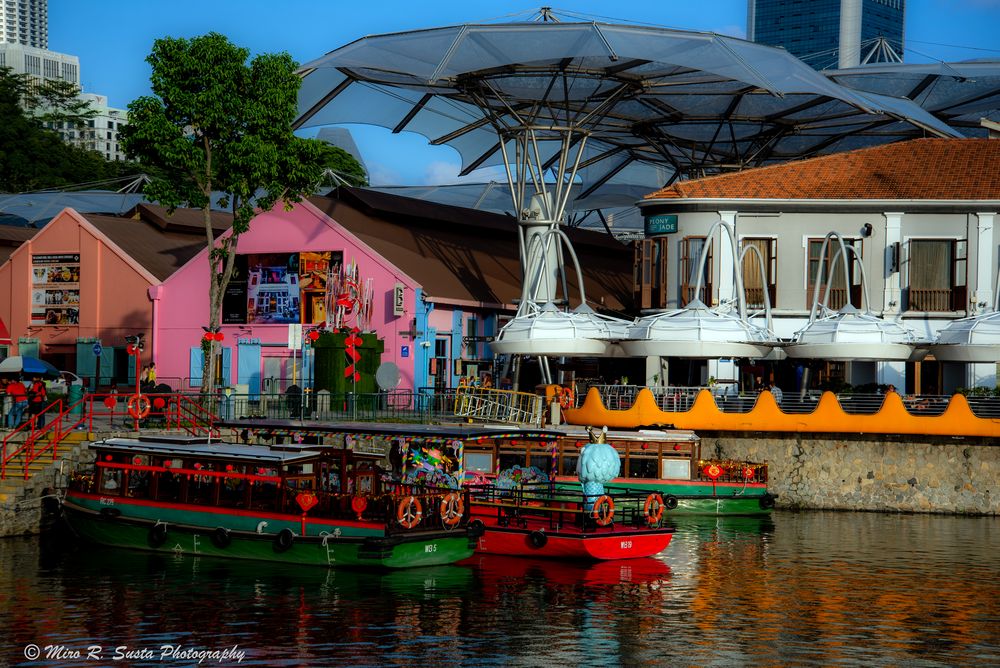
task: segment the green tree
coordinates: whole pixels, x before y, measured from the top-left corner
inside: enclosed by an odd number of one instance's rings
[[[147,61],[152,67],[151,86],[154,95],[140,98],[129,105],[129,124],[122,132],[122,141],[129,155],[162,171],[145,189],[146,196],[171,210],[182,205],[203,210],[210,273],[208,328],[214,331],[220,326],[222,298],[233,272],[236,249],[240,235],[247,231],[254,216],[283,201],[286,208],[312,191],[322,176],[324,151],[321,142],[296,137],[291,130],[300,82],[294,62],[287,53],[258,55],[248,62],[249,50],[235,46],[221,34],[213,33],[191,39],[165,38],[156,40]],[[233,213],[232,234],[216,239],[211,223],[212,191],[223,193],[217,204]],[[216,349],[214,342],[204,342],[205,364],[203,371],[203,392],[214,392]]]
[[[324,142],[321,149],[324,168],[329,170],[352,186],[368,186],[367,176],[362,166],[350,153],[339,147]]]
[[[79,88],[67,82],[39,80],[24,74],[15,73],[8,68],[0,68],[0,191],[20,192],[102,180],[122,175],[122,169],[134,174],[138,171],[134,163],[107,162],[102,154],[66,144],[57,133],[46,128],[45,123],[53,122],[80,127],[96,113],[86,102],[78,99]]]

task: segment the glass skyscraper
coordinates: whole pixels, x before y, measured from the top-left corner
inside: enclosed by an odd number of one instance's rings
[[[748,39],[760,43],[782,47],[816,69],[841,68],[857,65],[865,53],[873,48],[877,39],[882,38],[899,55],[903,53],[905,0],[748,0]]]

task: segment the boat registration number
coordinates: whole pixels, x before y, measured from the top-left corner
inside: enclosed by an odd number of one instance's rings
[[[435,544],[426,544],[424,550],[425,548],[425,553],[432,553],[437,551],[437,545]]]
[[[625,550],[626,549],[631,549],[633,544],[634,543],[630,540],[623,540],[620,544],[621,549]]]

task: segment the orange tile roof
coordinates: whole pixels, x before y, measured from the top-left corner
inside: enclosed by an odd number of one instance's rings
[[[947,139],[927,138],[895,143],[777,165],[679,182],[648,195],[645,199],[707,198],[728,199],[822,199],[933,200],[1000,200],[1000,139]]]

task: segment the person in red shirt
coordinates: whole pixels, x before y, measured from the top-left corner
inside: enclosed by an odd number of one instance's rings
[[[24,383],[19,379],[17,379],[7,385],[6,393],[11,400],[12,404],[7,415],[7,426],[12,429],[18,426],[22,420],[24,413],[28,406],[27,392]]]
[[[29,402],[30,406],[29,410],[30,414],[36,416],[35,428],[40,428],[45,426],[46,422],[46,417],[44,411],[47,401],[47,388],[44,380],[39,377],[35,377],[28,391]]]

